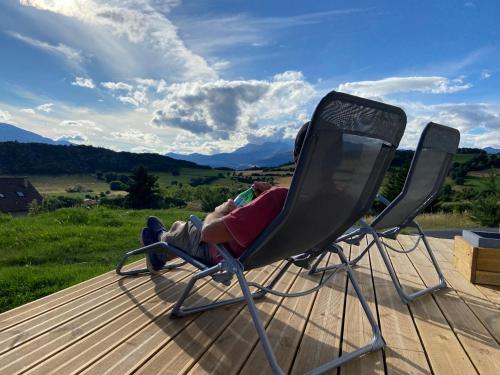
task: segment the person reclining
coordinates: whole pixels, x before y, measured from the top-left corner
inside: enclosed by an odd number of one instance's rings
[[[202,230],[197,229],[191,222],[175,221],[168,231],[161,221],[156,217],[152,216],[147,219],[147,227],[143,228],[140,236],[142,245],[146,246],[161,241],[166,242],[184,251],[196,259],[207,265],[216,264],[223,259],[213,244],[223,244],[234,257],[239,257],[245,250],[273,220],[281,211],[284,205],[288,191],[285,187],[273,187],[267,182],[255,182],[253,186],[257,197],[243,207],[237,207],[232,199],[228,199],[205,218]],[[147,268],[152,273],[156,273],[163,268],[166,262],[177,257],[173,254],[162,252],[147,252],[146,257]],[[293,155],[295,164],[297,164],[310,122],[306,122],[300,129],[296,136]]]

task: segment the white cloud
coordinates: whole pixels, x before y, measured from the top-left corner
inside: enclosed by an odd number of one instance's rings
[[[10,120],[12,116],[11,115],[8,111],[0,109],[0,121],[2,121],[6,122]]]
[[[336,90],[366,97],[382,97],[385,95],[407,92],[416,92],[438,94],[448,94],[468,89],[473,86],[468,83],[464,83],[462,77],[451,80],[445,77],[430,76],[428,77],[390,77],[379,80],[351,82],[344,83],[338,86]]]
[[[19,40],[34,47],[57,56],[64,59],[69,66],[73,69],[77,71],[82,71],[85,59],[81,51],[80,51],[62,43],[55,45],[46,42],[31,38],[27,36],[20,34],[16,32],[9,32],[10,35]]]
[[[486,103],[446,103],[434,105],[427,105],[419,103],[400,103],[399,105],[404,109],[408,116],[408,123],[406,129],[405,134],[401,143],[401,147],[415,148],[421,133],[425,125],[431,121],[456,128],[461,132],[461,147],[484,147],[489,146],[496,147],[500,147],[500,138],[494,135],[500,133],[500,106]],[[481,130],[480,134],[475,133],[479,129]]]
[[[246,80],[233,81],[219,80],[205,83],[199,82],[189,82],[162,87],[160,93],[165,95],[163,100],[154,103],[157,108],[151,121],[154,126],[179,128],[192,133],[207,135],[214,139],[228,139],[237,132],[244,133],[257,127],[256,123],[277,122],[282,122],[296,119],[315,94],[313,86],[306,82],[301,72],[286,72],[275,76],[270,81],[260,80]]]
[[[243,46],[260,47],[268,45],[281,36],[280,32],[292,28],[318,24],[324,22],[334,22],[335,18],[348,16],[371,11],[374,8],[346,8],[342,9],[331,9],[327,11],[300,14],[288,16],[270,17],[253,17],[247,14],[243,14],[215,17],[211,14],[205,17],[185,17],[179,19],[178,24],[187,42],[194,50],[209,54],[234,47]]]
[[[41,112],[50,113],[53,109],[54,104],[52,103],[46,103],[41,105],[40,105],[35,108],[36,110]]]
[[[95,88],[95,85],[92,79],[88,78],[80,77],[75,77],[75,81],[71,83],[72,85],[91,89]]]
[[[42,10],[56,13],[92,26],[90,33],[96,33],[108,39],[110,33],[116,38],[125,38],[140,51],[154,51],[158,59],[146,61],[150,65],[157,62],[168,65],[165,70],[178,80],[193,79],[212,79],[217,78],[217,74],[204,58],[188,49],[178,35],[177,28],[166,16],[172,8],[177,5],[179,1],[139,0],[37,0],[20,0],[20,4]],[[127,61],[123,59],[123,55],[120,62],[117,57],[112,57],[117,64],[122,64]],[[129,56],[129,58],[138,58],[139,56]],[[102,51],[107,48],[103,44]]]
[[[23,108],[25,109],[20,109],[21,112],[29,114],[35,114],[35,110],[31,108]]]
[[[161,140],[157,135],[150,133],[144,133],[140,131],[136,130],[130,130],[123,132],[112,132],[111,134],[113,137],[126,142],[145,146],[145,147],[153,145],[161,145]]]
[[[123,82],[101,82],[101,85],[106,88],[110,90],[124,90],[129,91],[133,89],[133,86]]]
[[[137,106],[139,106],[138,100],[137,102],[133,97],[127,96],[118,96],[117,99],[123,103],[127,103],[137,107]]]
[[[83,144],[88,143],[89,139],[88,137],[82,134],[73,134],[69,135],[64,135],[57,138],[55,139],[58,141],[65,141],[76,144]]]
[[[482,80],[490,78],[492,76],[491,72],[490,72],[487,70],[483,70],[481,73],[480,77]]]
[[[95,122],[90,120],[62,120],[59,125],[62,127],[77,128],[88,130],[102,131],[102,129],[101,128],[97,126]]]

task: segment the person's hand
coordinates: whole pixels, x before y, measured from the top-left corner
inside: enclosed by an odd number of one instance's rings
[[[237,208],[237,207],[233,199],[228,199],[227,201],[216,207],[214,211],[223,216],[227,215],[228,214]]]
[[[272,186],[270,183],[261,181],[255,181],[253,184],[254,189],[255,189],[257,197],[259,195],[263,192],[271,188]]]

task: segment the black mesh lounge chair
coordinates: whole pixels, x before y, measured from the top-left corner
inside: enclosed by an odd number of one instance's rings
[[[356,264],[370,249],[375,244],[379,250],[397,291],[403,302],[408,303],[418,297],[442,288],[446,287],[446,282],[425,235],[420,227],[414,220],[434,199],[442,186],[458,147],[460,134],[458,130],[431,122],[425,128],[422,134],[401,193],[391,202],[381,195],[377,195],[377,199],[387,206],[374,220],[371,226],[360,220],[361,228],[350,232],[342,238],[357,245],[365,235],[371,234],[373,239],[358,257],[351,261],[351,265]],[[393,251],[409,253],[415,250],[422,239],[439,279],[438,283],[425,289],[410,293],[405,292],[398,279],[386,252],[387,248]],[[416,243],[408,250],[397,249],[383,242],[384,238],[395,239],[400,231],[406,227],[413,227],[418,231],[418,237]],[[316,260],[310,271],[311,274],[329,269],[333,267],[317,267],[326,253],[322,253]]]
[[[122,272],[121,268],[128,257],[144,252],[161,250],[174,253],[200,270],[192,278],[171,313],[172,318],[183,316],[245,300],[273,373],[284,374],[276,359],[254,301],[268,293],[296,297],[318,290],[325,283],[325,279],[314,288],[300,292],[286,294],[272,289],[293,263],[293,256],[311,248],[327,248],[338,255],[341,262],[336,271],[345,270],[361,303],[373,330],[373,340],[366,345],[310,371],[310,375],[322,373],[369,352],[377,350],[384,345],[380,330],[359,288],[351,268],[340,246],[334,243],[338,237],[365,214],[371,205],[404,131],[407,117],[401,109],[384,104],[332,91],[321,100],[314,113],[283,210],[244,253],[236,260],[222,245],[216,245],[224,260],[215,266],[202,264],[166,243],[156,243],[127,253],[117,267],[117,272],[122,275],[140,273],[144,270]],[[197,280],[210,276],[216,281],[227,285],[235,274],[244,296],[232,300],[213,303],[206,305],[186,308],[182,306]],[[246,280],[244,271],[265,266],[280,260],[288,260],[269,285],[263,286]],[[196,225],[201,226],[202,222],[194,216],[190,220]],[[259,290],[252,294],[249,287],[255,287]]]

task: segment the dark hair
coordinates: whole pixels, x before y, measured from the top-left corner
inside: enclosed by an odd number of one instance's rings
[[[295,139],[294,151],[293,155],[294,159],[294,162],[297,163],[307,132],[307,131],[309,127],[310,123],[309,121],[302,125],[302,126],[298,132]]]

